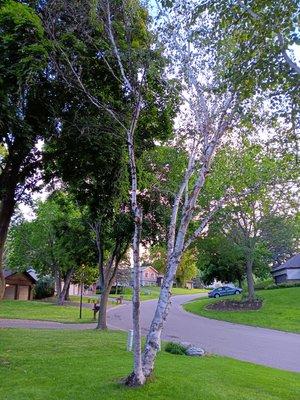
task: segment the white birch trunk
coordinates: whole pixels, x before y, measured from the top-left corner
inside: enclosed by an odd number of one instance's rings
[[[180,256],[173,253],[171,257],[168,261],[167,269],[164,280],[162,285],[158,302],[156,310],[148,333],[145,347],[143,355],[143,372],[146,378],[150,377],[154,367],[154,363],[156,356],[157,352],[159,351],[161,335],[163,327],[164,322],[167,317],[171,303],[170,299],[173,282],[180,260]]]
[[[133,244],[133,265],[134,269],[133,284],[132,313],[133,327],[133,344],[134,362],[134,366],[132,374],[127,378],[126,382],[128,386],[139,386],[145,384],[145,378],[142,367],[141,331],[140,320],[140,256],[139,252],[141,229],[142,216],[141,212],[138,207],[136,210],[135,221]]]
[[[128,149],[130,162],[131,176],[131,207],[134,217],[133,257],[133,269],[134,273],[133,278],[133,289],[132,310],[133,332],[133,342],[134,364],[133,372],[127,378],[125,383],[129,386],[139,386],[145,384],[145,377],[143,372],[142,363],[141,337],[140,314],[140,256],[139,252],[141,231],[142,227],[142,211],[138,205],[137,196],[137,173],[134,149],[134,141],[133,136],[139,115],[141,104],[141,99],[139,99],[137,104],[136,111],[131,124],[131,127],[127,134],[128,142]]]

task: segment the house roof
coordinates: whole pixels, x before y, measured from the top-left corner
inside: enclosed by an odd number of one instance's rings
[[[145,265],[147,266],[143,266],[139,269],[142,271],[144,271],[149,268],[153,270],[156,274],[159,274],[159,272],[153,267],[149,265]]]
[[[300,253],[298,253],[287,261],[279,266],[273,269],[271,272],[274,272],[279,271],[285,269],[300,269]]]
[[[38,279],[36,274],[34,270],[31,269],[27,271],[13,271],[8,269],[4,269],[4,277],[6,278],[19,273],[23,273],[25,275],[34,283],[36,283]]]

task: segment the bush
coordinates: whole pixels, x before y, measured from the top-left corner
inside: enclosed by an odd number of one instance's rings
[[[276,284],[274,283],[266,287],[267,290],[275,289],[288,288],[296,287],[300,287],[300,282],[291,282],[289,283],[284,283]]]
[[[269,279],[267,279],[259,282],[255,284],[255,289],[258,290],[263,290],[270,286],[274,284],[274,280],[271,278]]]
[[[187,353],[187,348],[183,345],[179,343],[173,342],[168,342],[165,347],[165,351],[172,354],[181,355],[186,355]]]
[[[43,299],[48,297],[52,297],[54,294],[54,289],[55,291],[54,284],[54,280],[50,277],[41,277],[37,282],[34,289],[34,298],[37,299]]]
[[[300,282],[281,283],[279,284],[274,283],[273,279],[268,279],[268,280],[260,282],[255,285],[255,289],[258,290],[269,290],[285,288],[298,287],[300,287]]]

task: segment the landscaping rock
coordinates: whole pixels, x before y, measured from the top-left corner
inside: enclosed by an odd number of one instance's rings
[[[191,346],[187,348],[186,353],[187,355],[192,356],[203,356],[205,355],[205,351],[201,348],[196,346]]]
[[[255,299],[253,300],[246,300],[242,301],[236,300],[223,300],[219,301],[209,304],[205,307],[207,310],[228,311],[236,311],[253,310],[257,310],[261,308],[262,306],[262,300],[260,299]]]

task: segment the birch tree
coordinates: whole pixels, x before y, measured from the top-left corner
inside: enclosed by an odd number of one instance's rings
[[[91,52],[96,61],[105,67],[105,74],[110,75],[114,79],[116,88],[121,93],[123,101],[115,105],[110,96],[104,98],[101,93],[95,91],[95,83],[86,78],[85,64],[77,65],[78,57],[68,51],[69,40],[71,32],[66,35],[64,30],[58,38],[55,32],[56,13],[51,11],[51,7],[56,7],[58,3],[54,1],[47,3],[44,20],[47,27],[47,31],[56,49],[55,57],[59,53],[61,62],[57,62],[57,56],[53,62],[56,72],[65,81],[66,85],[76,86],[98,111],[100,115],[104,114],[109,117],[115,129],[112,135],[120,135],[125,138],[128,154],[128,161],[130,173],[130,205],[134,226],[134,231],[132,243],[133,253],[133,282],[134,286],[133,303],[134,339],[134,372],[126,383],[130,385],[144,384],[145,378],[142,370],[141,349],[141,332],[139,320],[140,306],[139,292],[140,288],[140,260],[139,247],[143,215],[138,196],[139,192],[135,143],[137,139],[141,145],[149,139],[149,131],[153,133],[153,126],[145,130],[145,117],[149,104],[154,104],[156,121],[151,121],[156,131],[160,130],[164,120],[170,128],[168,113],[165,100],[165,91],[160,82],[160,71],[163,66],[163,61],[159,49],[156,49],[153,36],[147,31],[148,17],[146,10],[141,6],[139,1],[112,2],[107,0],[102,0],[97,2],[87,1],[77,2],[78,7],[73,8],[67,1],[60,1],[58,9],[71,9],[74,20],[83,26],[85,40],[89,43],[92,35],[96,35],[97,40],[93,42],[94,48]],[[78,26],[72,21],[73,26],[76,33]]]
[[[200,17],[195,19],[194,10],[195,2],[184,3],[174,0],[171,7],[163,8],[157,1],[158,17],[164,27],[160,26],[163,33],[161,39],[166,41],[166,51],[172,62],[173,67],[168,74],[174,74],[182,83],[181,97],[183,102],[178,123],[187,134],[186,139],[186,148],[189,154],[188,163],[182,181],[174,198],[168,233],[168,248],[166,272],[164,277],[156,310],[149,330],[143,355],[143,372],[146,377],[150,376],[154,367],[154,361],[158,350],[164,322],[168,315],[173,282],[179,264],[183,254],[193,243],[198,237],[204,233],[215,213],[232,199],[235,192],[234,187],[229,183],[204,209],[199,201],[211,174],[215,157],[221,147],[233,135],[238,135],[243,126],[243,118],[242,109],[251,115],[252,104],[251,100],[243,101],[245,97],[233,86],[224,81],[224,74],[222,68],[222,51],[228,50],[212,46],[210,41],[211,27],[210,20],[205,12]],[[239,187],[239,194],[244,195],[255,189],[256,183],[250,186],[246,185]]]

